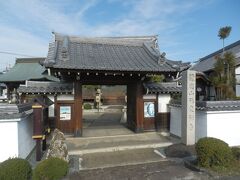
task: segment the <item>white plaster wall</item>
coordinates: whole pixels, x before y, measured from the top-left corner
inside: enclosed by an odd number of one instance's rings
[[[236,86],[236,96],[239,97],[240,97],[240,84],[239,86],[240,80],[240,66],[235,68],[236,80],[237,81]]]
[[[236,96],[239,97],[240,97],[240,85],[236,85]]]
[[[207,115],[206,111],[196,111],[195,118],[196,116],[195,125],[195,140],[197,143],[198,139],[199,139],[203,137],[207,137]]]
[[[235,74],[240,74],[240,66],[238,67],[236,67],[235,70]]]
[[[170,94],[159,94],[158,97],[158,112],[163,112],[161,113],[168,112],[169,112],[168,105],[171,99],[171,98]]]
[[[7,121],[1,120],[0,123],[0,142],[1,146],[0,147],[0,162],[1,162],[9,158],[10,157],[17,157],[18,155],[18,129],[17,120],[20,120],[18,119],[14,120],[16,121],[12,121],[6,120]]]
[[[54,110],[55,106],[54,108],[54,104],[53,103],[50,107],[49,105],[49,112],[48,110],[49,117],[55,117]],[[54,95],[48,95],[48,98],[52,101],[54,102]]]
[[[154,99],[155,100],[156,99],[156,95],[154,94],[146,94],[148,95],[144,95],[143,98],[144,99]]]
[[[195,140],[197,143],[197,140],[203,137],[214,137],[222,140],[229,144],[231,146],[239,146],[240,144],[240,111],[196,111],[196,121]],[[170,133],[179,137],[181,137],[181,109],[180,107],[176,107],[170,106],[170,118],[171,116],[170,123]]]
[[[57,98],[58,101],[70,100],[74,100],[74,95],[70,94],[66,94],[68,95],[58,95]]]
[[[30,115],[22,119],[18,123],[18,157],[25,158],[26,158],[33,149],[35,145],[35,141],[32,139],[33,131],[33,114],[30,114]]]
[[[220,139],[224,141],[230,145],[231,146],[235,146],[240,145],[240,111],[222,111],[224,112],[219,111],[217,112],[208,112],[207,115],[207,126],[208,124],[207,131],[207,136],[210,137],[215,137]]]
[[[181,116],[182,110],[182,109],[178,107],[176,107],[170,106],[170,133],[179,137],[181,137],[181,122],[182,114]]]

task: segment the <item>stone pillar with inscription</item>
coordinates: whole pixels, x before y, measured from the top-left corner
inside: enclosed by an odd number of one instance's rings
[[[196,72],[191,70],[188,70],[183,72],[182,80],[182,114],[181,131],[181,135],[182,143],[186,144],[187,145],[191,145],[195,144],[195,102],[196,82]]]

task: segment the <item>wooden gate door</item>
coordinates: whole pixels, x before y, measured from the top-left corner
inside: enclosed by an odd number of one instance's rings
[[[57,122],[56,124],[58,129],[64,133],[74,133],[74,116],[73,118],[74,112],[74,103],[72,102],[57,102],[56,112],[57,118]]]
[[[156,104],[156,100],[150,99],[152,100],[144,100],[143,104],[144,112],[144,123],[143,121],[144,130],[154,130],[156,129],[155,125],[156,111],[157,109]]]

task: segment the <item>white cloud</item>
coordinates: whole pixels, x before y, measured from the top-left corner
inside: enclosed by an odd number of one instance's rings
[[[80,9],[76,14],[77,17],[80,18],[84,15],[84,13],[92,7],[93,7],[97,4],[97,0],[89,0],[89,2],[88,0],[86,4],[84,4],[84,6],[80,8]]]
[[[99,0],[82,0],[78,3],[74,0],[49,1],[33,0],[9,0],[1,2],[0,15],[4,17],[0,21],[0,42],[1,40],[0,51],[8,51],[36,56],[45,56],[47,53],[49,39],[51,31],[61,32],[62,33],[89,36],[97,36],[144,35],[159,34],[160,42],[167,46],[175,46],[182,43],[181,40],[173,34],[182,23],[179,19],[182,15],[186,14],[204,3],[201,1],[197,1],[159,0],[108,0],[109,3],[121,3],[129,8],[127,12],[123,12],[121,16],[116,18],[109,23],[101,22],[97,23],[97,25],[91,25],[87,20],[86,15],[91,8],[96,8],[97,12],[97,4],[104,3]],[[1,63],[9,61],[13,62],[15,57],[1,54],[0,53]],[[16,23],[9,24],[8,22],[11,17]],[[73,3],[77,3],[76,7],[74,7]]]

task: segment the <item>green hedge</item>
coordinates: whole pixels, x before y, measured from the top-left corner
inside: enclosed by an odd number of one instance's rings
[[[236,160],[240,160],[240,148],[238,147],[232,147],[231,149],[234,157]]]
[[[196,150],[198,163],[200,166],[209,168],[210,167],[219,167],[217,166],[228,167],[233,161],[233,155],[231,149],[228,145],[228,144],[221,140],[215,138],[207,137],[199,140],[196,144]]]
[[[67,162],[63,160],[58,158],[53,157],[45,160],[44,160],[37,165],[33,172],[33,180],[43,180],[41,179],[48,180],[56,180],[60,179],[66,175],[68,171],[68,164]]]
[[[13,158],[5,161],[0,164],[0,180],[27,180],[31,179],[32,174],[32,170],[31,166],[28,161],[20,158]]]
[[[91,104],[87,103],[84,104],[84,109],[89,110],[87,109],[92,109],[92,108]]]

